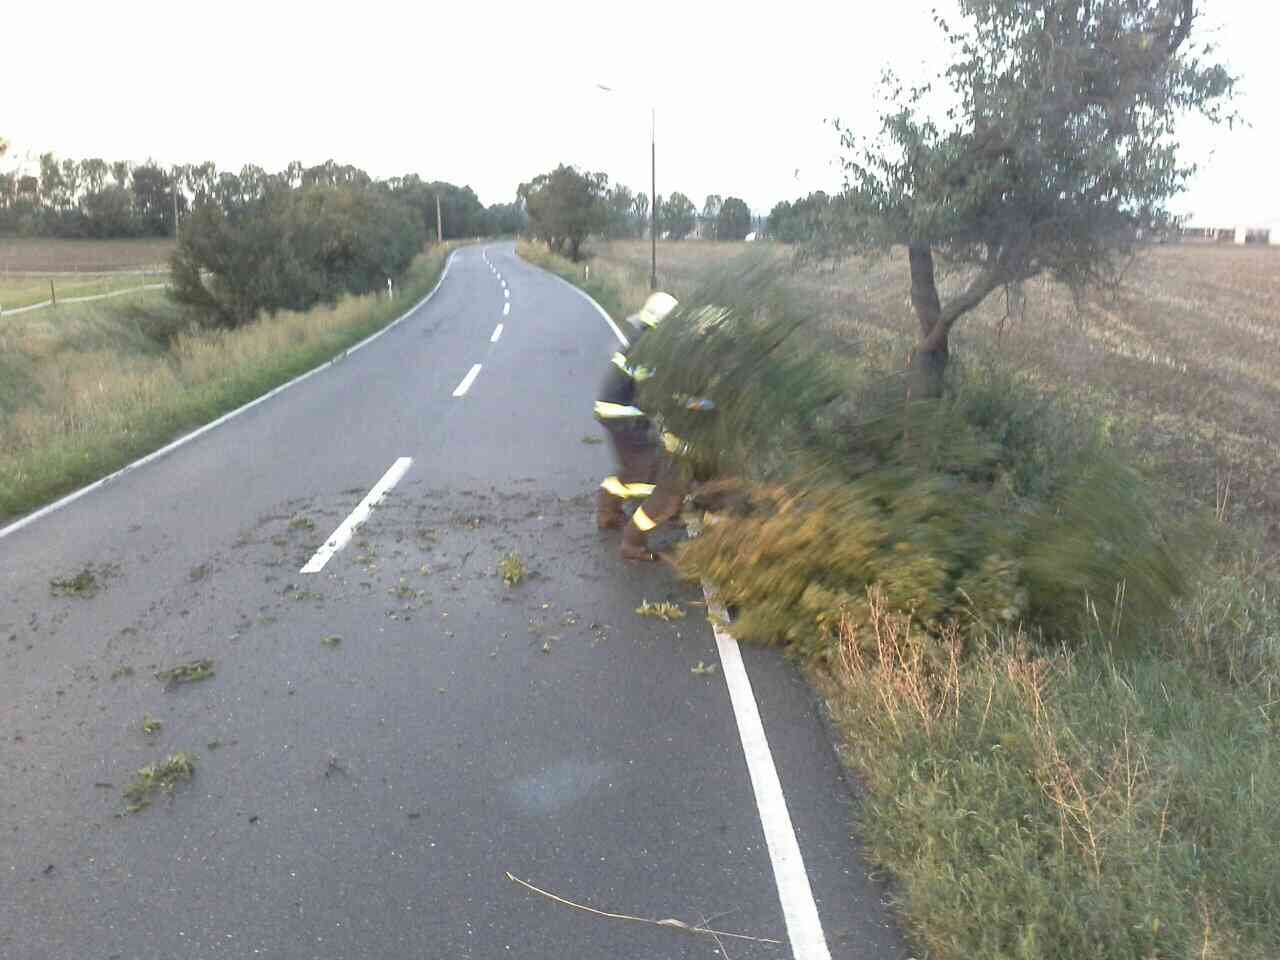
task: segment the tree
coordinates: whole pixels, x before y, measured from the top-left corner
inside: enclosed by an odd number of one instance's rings
[[[682,193],[674,191],[660,208],[662,221],[670,239],[675,240],[681,240],[691,232],[696,222],[696,208],[690,199]]]
[[[517,196],[526,203],[531,231],[554,251],[562,251],[567,244],[570,258],[576,261],[580,255],[582,242],[587,235],[604,227],[606,215],[601,189],[607,186],[607,178],[600,174],[584,173],[563,164],[550,173],[540,175],[529,182],[520,184]]]
[[[962,0],[965,29],[953,30],[940,16],[934,18],[950,43],[951,57],[944,75],[952,105],[941,114],[929,110],[930,86],[906,90],[890,73],[884,78],[891,105],[881,116],[878,135],[866,139],[841,126],[847,181],[819,250],[889,250],[892,244],[906,247],[911,277],[910,298],[919,324],[913,384],[917,396],[938,396],[948,356],[948,337],[956,321],[999,288],[1011,289],[1045,272],[1077,289],[1113,280],[1141,230],[1157,228],[1168,219],[1164,203],[1183,188],[1192,169],[1176,161],[1175,119],[1189,109],[1218,121],[1234,81],[1222,66],[1211,62],[1213,47],[1187,45],[1195,16],[1194,0]],[[935,278],[935,254],[965,275],[961,288],[943,302]]]
[[[716,231],[717,237],[722,240],[739,241],[743,240],[751,230],[751,213],[745,201],[736,197],[730,197],[725,199],[718,216]]]
[[[612,239],[635,236],[635,220],[633,214],[636,199],[629,187],[617,183],[609,193],[607,201],[607,223],[605,229],[606,236]]]
[[[711,194],[706,197],[702,212],[702,220],[708,233],[702,238],[707,239],[718,239],[717,223],[723,203],[721,195]]]
[[[640,191],[635,197],[633,213],[637,226],[637,237],[644,237],[649,226],[649,198],[646,192]]]

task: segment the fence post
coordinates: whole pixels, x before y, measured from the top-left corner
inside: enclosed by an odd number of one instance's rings
[[[54,282],[52,278],[50,278],[50,286],[52,306],[56,307],[56,294],[54,286]]]

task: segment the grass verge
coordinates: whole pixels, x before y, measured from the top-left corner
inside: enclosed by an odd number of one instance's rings
[[[392,298],[373,295],[351,297],[301,313],[282,312],[231,331],[197,330],[161,290],[7,317],[0,327],[0,524],[113,471],[175,438],[249,401],[338,354],[399,316],[436,284],[452,245],[445,243],[417,258]]]
[[[1280,834],[1280,723],[1280,581],[1267,563],[1244,560],[1238,545],[1204,568],[1172,621],[1153,628],[1122,658],[1099,642],[1059,647],[1037,645],[1011,627],[965,638],[958,631],[931,637],[889,606],[877,588],[836,631],[836,643],[805,664],[839,731],[840,753],[864,786],[857,821],[870,858],[894,876],[894,896],[904,926],[923,951],[936,958],[1260,958],[1280,956],[1280,870],[1275,869],[1275,840]],[[616,274],[629,281],[598,300],[619,316],[642,302],[626,266],[592,262],[593,283],[605,284]],[[520,253],[594,293],[580,269],[522,245]]]

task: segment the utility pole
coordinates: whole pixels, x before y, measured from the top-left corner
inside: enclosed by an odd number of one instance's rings
[[[178,196],[178,177],[176,169],[173,174],[173,188],[172,186],[173,200],[174,236],[176,240],[178,236],[179,217]]]
[[[656,109],[651,106],[651,275],[650,280],[651,290],[655,291],[659,288],[656,269],[656,242],[658,227],[658,220],[656,182]]]
[[[437,238],[438,242],[443,242],[441,205],[438,191],[435,198],[436,200],[437,226]]]

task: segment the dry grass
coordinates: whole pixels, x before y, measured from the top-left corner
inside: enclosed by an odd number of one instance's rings
[[[48,238],[28,238],[0,237],[0,275],[27,272],[95,272],[133,270],[166,270],[174,245],[173,238],[118,239],[106,240],[71,240]]]
[[[434,285],[449,249],[447,245],[417,259],[392,300],[372,295],[344,298],[335,305],[266,317],[233,331],[200,330],[159,290],[23,314],[0,321],[0,521],[105,473],[323,361],[396,316]]]

